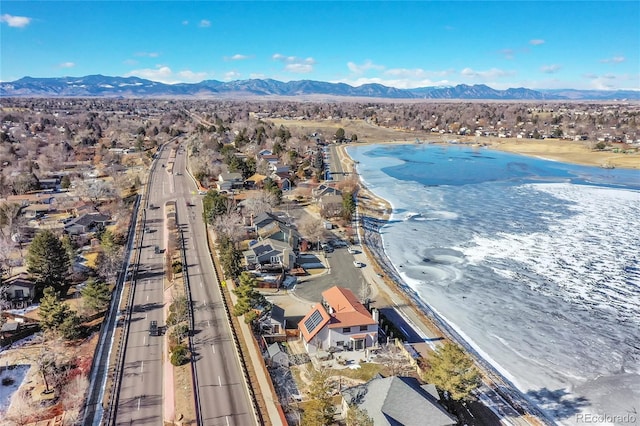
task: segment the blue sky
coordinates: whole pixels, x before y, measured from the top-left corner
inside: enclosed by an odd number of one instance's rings
[[[141,77],[168,83],[200,81],[210,79],[225,81],[254,78],[271,78],[282,81],[309,79],[352,84],[379,83],[399,88],[482,83],[501,90],[510,87],[600,89],[640,89],[640,1],[418,1],[356,1],[352,2],[270,1],[141,1],[46,1],[42,2],[2,0],[0,4],[0,81],[11,81],[25,76],[40,77],[79,76],[94,74]]]

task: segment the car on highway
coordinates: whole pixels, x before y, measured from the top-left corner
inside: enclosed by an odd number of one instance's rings
[[[152,336],[157,336],[159,335],[158,324],[157,326],[157,321],[153,320],[150,322],[149,329],[149,335]]]
[[[357,261],[353,261],[353,263],[356,268],[360,268],[365,266],[364,263]]]
[[[154,250],[155,254],[159,254],[160,252],[160,250],[158,246],[156,245],[154,248]]]
[[[151,231],[150,226],[149,228],[148,226],[144,228],[144,232],[147,233],[151,233]]]

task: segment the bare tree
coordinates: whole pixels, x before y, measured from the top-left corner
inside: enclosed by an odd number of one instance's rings
[[[86,376],[82,375],[77,375],[66,384],[62,390],[61,401],[62,406],[65,411],[65,426],[69,426],[76,425],[81,418],[82,410],[85,400],[86,393],[89,385],[89,382]]]
[[[245,216],[250,215],[251,219],[263,213],[270,213],[273,211],[273,207],[278,204],[278,199],[273,193],[265,191],[258,191],[247,197],[243,203]]]
[[[213,227],[217,233],[220,233],[226,235],[235,243],[241,241],[245,235],[245,231],[241,215],[236,212],[228,212],[228,213],[218,216],[213,223]]]
[[[322,220],[312,216],[308,215],[302,217],[298,222],[298,228],[303,235],[311,241],[318,241],[323,235],[325,231]]]
[[[395,343],[389,341],[389,343],[382,345],[377,354],[378,363],[385,365],[389,370],[390,368],[391,375],[406,375],[415,369],[408,358],[407,354],[400,349]]]

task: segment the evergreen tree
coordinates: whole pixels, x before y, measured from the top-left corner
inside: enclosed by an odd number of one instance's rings
[[[221,241],[219,245],[220,253],[220,260],[223,271],[226,276],[233,278],[238,277],[242,271],[241,263],[242,255],[240,251],[235,248],[233,243],[226,235],[220,235]]]
[[[353,195],[350,191],[344,191],[342,195],[342,215],[344,219],[350,220],[355,212],[356,207]]]
[[[333,388],[328,380],[328,375],[323,371],[313,371],[308,393],[309,399],[305,406],[302,422],[305,426],[324,426],[332,424],[335,411],[332,399],[332,392]]]
[[[81,337],[81,320],[76,311],[69,310],[58,330],[63,338],[67,340],[73,340],[77,339]]]
[[[71,185],[71,181],[68,175],[65,175],[61,180],[61,188],[66,189],[68,189]]]
[[[351,405],[348,410],[345,421],[347,426],[374,426],[373,420],[368,414],[366,410],[362,409],[355,405]]]
[[[106,283],[90,278],[87,282],[86,286],[81,290],[84,304],[89,311],[93,313],[101,311],[107,307],[111,297],[111,293]]]
[[[41,326],[44,331],[55,332],[59,329],[66,319],[71,313],[69,306],[63,303],[56,292],[53,287],[45,287],[43,296],[40,301],[39,313]]]
[[[238,297],[237,302],[233,309],[233,316],[240,316],[245,315],[245,322],[248,323],[252,322],[256,317],[255,309],[261,308],[265,308],[269,305],[265,297],[260,292],[256,290],[257,280],[252,275],[247,272],[242,272],[239,278],[240,284],[237,288],[233,290],[234,294]]]
[[[339,142],[345,139],[345,130],[342,128],[338,128],[335,134],[335,139]]]
[[[34,279],[36,286],[36,292],[41,293],[47,287],[52,287],[56,291],[65,294],[69,287],[68,276],[71,262],[63,244],[60,239],[49,230],[39,231],[34,238],[30,245],[26,257],[27,269],[29,273]]]
[[[430,368],[426,372],[424,376],[424,380],[433,384],[440,389],[447,392],[453,400],[464,400],[469,398],[474,390],[481,384],[481,377],[470,356],[463,351],[458,345],[450,342],[446,342],[434,351],[430,353],[427,359]]]

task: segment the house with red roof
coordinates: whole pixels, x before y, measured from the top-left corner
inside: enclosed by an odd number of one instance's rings
[[[314,353],[321,350],[327,351],[331,348],[362,351],[368,348],[377,346],[378,338],[378,323],[373,314],[369,312],[349,289],[334,286],[322,293],[323,302],[314,305],[301,321],[298,326],[307,352]]]

